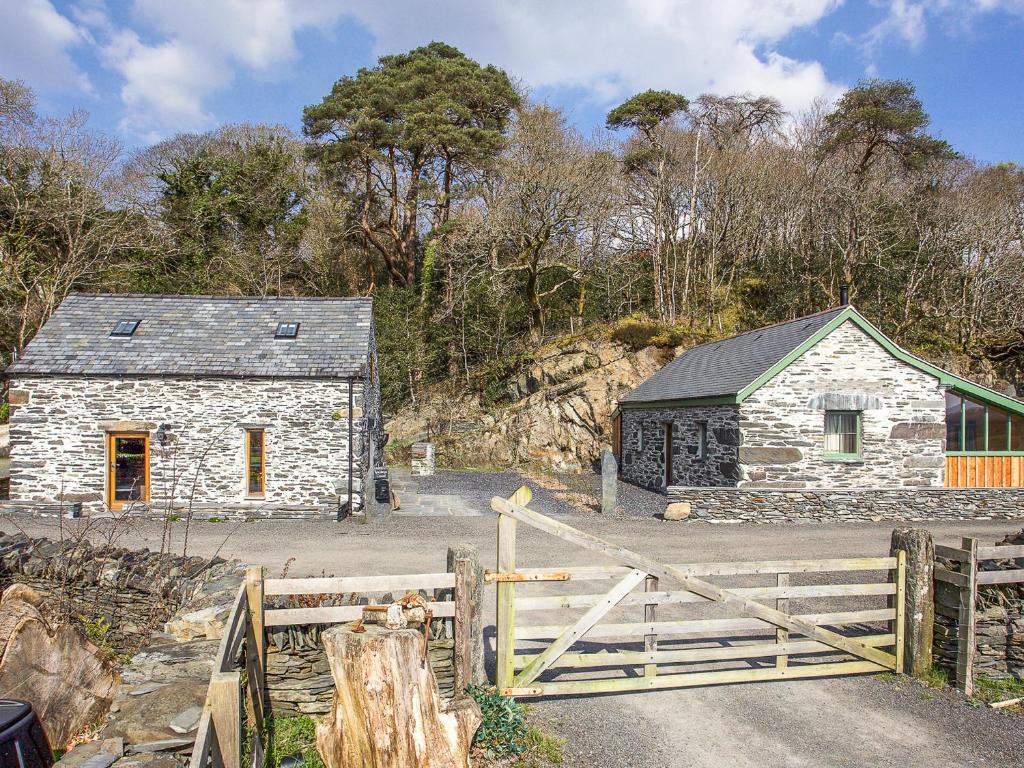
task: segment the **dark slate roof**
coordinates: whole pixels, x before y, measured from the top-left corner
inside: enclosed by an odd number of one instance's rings
[[[754,330],[726,339],[694,347],[686,351],[637,387],[619,402],[634,403],[729,396],[737,394],[838,315],[851,308],[843,306],[794,320]]]
[[[29,344],[20,360],[8,367],[8,374],[149,375],[180,375],[204,377],[342,377],[359,375],[368,359],[372,317],[372,299],[330,298],[276,298],[86,294],[72,294],[63,302]],[[131,338],[111,337],[111,332],[120,320],[140,320],[139,326]],[[283,322],[301,323],[295,339],[275,339],[276,326]]]

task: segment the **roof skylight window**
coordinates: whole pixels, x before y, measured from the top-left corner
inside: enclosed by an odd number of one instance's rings
[[[285,322],[283,323],[279,323],[275,334],[275,338],[284,339],[293,339],[297,337],[299,326],[299,322]]]
[[[132,337],[141,322],[138,320],[125,319],[127,320],[120,320],[110,334],[113,337]]]

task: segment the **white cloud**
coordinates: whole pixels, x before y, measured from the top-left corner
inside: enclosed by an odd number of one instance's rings
[[[307,26],[328,26],[344,12],[339,6],[313,0],[295,3],[284,0],[180,0],[172,4],[161,0],[135,0],[131,17],[133,28],[113,18],[96,2],[76,15],[96,33],[102,62],[122,77],[121,97],[125,111],[120,124],[123,131],[152,142],[178,131],[201,131],[216,125],[216,116],[206,104],[218,93],[231,86],[238,68],[269,78],[278,74],[274,69],[297,58],[294,33]]]
[[[76,66],[68,50],[86,41],[82,29],[60,14],[48,0],[3,0],[0,4],[2,8],[2,22],[0,26],[0,76],[11,79],[21,79],[32,88],[60,91],[92,91],[90,79]]]
[[[376,53],[404,50],[436,39],[448,41],[479,61],[497,64],[534,87],[562,87],[583,89],[605,103],[647,88],[669,88],[693,97],[705,91],[766,93],[777,97],[790,109],[804,108],[818,97],[834,98],[842,89],[828,80],[820,63],[786,58],[773,46],[794,30],[814,25],[839,4],[833,0],[728,0],[712,3],[695,0],[600,0],[596,2],[551,2],[532,0],[514,3],[483,3],[472,0],[449,0],[439,13],[437,4],[403,4],[400,13],[389,3],[352,3],[349,11],[373,32]]]

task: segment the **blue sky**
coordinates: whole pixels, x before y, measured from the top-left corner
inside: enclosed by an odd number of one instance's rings
[[[140,148],[180,131],[200,131],[237,121],[282,123],[298,130],[302,107],[319,100],[338,77],[374,63],[380,54],[406,50],[438,38],[455,45],[479,61],[501,66],[530,89],[535,98],[561,106],[585,133],[601,125],[608,109],[637,91],[665,87],[693,97],[705,92],[771,94],[792,111],[806,109],[818,99],[833,100],[860,78],[871,76],[912,79],[933,119],[932,130],[963,152],[985,162],[1024,161],[1024,96],[1024,0],[615,0],[493,0],[0,0],[0,76],[21,79],[36,90],[42,111],[59,115],[77,107],[92,114],[92,125],[118,136],[128,148]]]

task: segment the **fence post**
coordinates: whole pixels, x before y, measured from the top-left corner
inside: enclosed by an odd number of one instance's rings
[[[930,672],[933,662],[933,650],[935,607],[934,565],[935,557],[934,546],[931,534],[924,529],[898,528],[893,530],[889,555],[899,558],[899,553],[905,553],[903,614],[904,622],[902,653],[897,649],[897,655],[903,659],[902,668],[897,671],[921,678]],[[898,596],[891,602],[899,612]],[[899,587],[897,574],[897,592]]]
[[[449,546],[447,554],[447,571],[456,573],[456,563],[461,560],[468,561],[469,572],[467,593],[469,645],[468,644],[469,675],[466,679],[465,685],[475,684],[480,685],[487,683],[484,648],[482,595],[484,582],[483,567],[480,560],[479,550],[474,546],[462,543]],[[457,639],[457,627],[453,627]],[[457,577],[456,591],[459,586]],[[459,599],[456,592],[455,601]]]
[[[897,554],[897,560],[894,627],[895,631],[895,671],[903,674],[905,667],[905,622],[906,612],[906,565],[907,555],[904,550],[899,550]]]
[[[964,573],[968,583],[961,587],[959,593],[958,622],[958,647],[956,677],[957,688],[968,696],[973,695],[974,685],[974,659],[976,646],[975,621],[977,590],[977,571],[978,561],[977,556],[978,542],[976,538],[962,538],[961,548],[969,554],[964,566]]]
[[[657,638],[657,634],[649,634],[644,636],[644,647],[645,653],[655,653],[658,647]],[[645,623],[650,624],[656,622],[656,603],[645,603],[644,613]],[[649,592],[658,591],[659,578],[648,575],[645,581],[645,592]],[[645,665],[644,670],[645,677],[653,677],[657,675],[657,664],[651,663]]]
[[[471,597],[474,579],[473,566],[471,560],[459,558],[454,563],[455,582],[454,593],[455,610],[454,623],[454,651],[453,656],[454,678],[454,696],[462,696],[472,679],[472,618]]]
[[[224,768],[241,768],[241,705],[240,672],[216,672],[212,675],[208,691],[208,700],[214,732],[215,749]]]
[[[789,630],[783,627],[776,627],[776,643],[781,645],[788,642],[789,638]],[[777,587],[781,589],[789,586],[790,581],[788,573],[777,573]],[[784,669],[788,667],[788,655],[781,654],[776,656],[776,669]],[[777,598],[775,605],[777,611],[788,612],[788,598]]]
[[[496,639],[496,668],[495,683],[499,692],[513,686],[514,676],[515,630],[515,582],[498,582],[497,588]],[[508,515],[500,514],[498,521],[497,570],[501,573],[510,573],[516,570],[516,519]],[[524,485],[512,495],[509,501],[519,506],[526,506],[533,494]]]
[[[256,678],[255,683],[260,694],[260,702],[264,703],[266,656],[264,622],[264,569],[258,565],[246,569],[246,586],[247,612],[251,629],[251,637],[246,637],[255,644]]]

